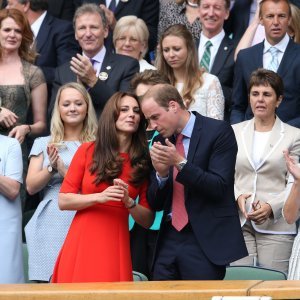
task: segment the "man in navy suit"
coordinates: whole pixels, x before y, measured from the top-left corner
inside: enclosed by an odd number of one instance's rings
[[[34,42],[36,50],[39,54],[36,60],[35,64],[41,68],[46,78],[48,89],[49,99],[55,72],[55,68],[70,60],[72,56],[78,52],[79,48],[78,44],[74,38],[74,30],[71,22],[59,19],[54,17],[47,12],[48,8],[48,0],[9,0],[6,8],[15,8],[23,12],[26,16],[30,24],[36,40]]]
[[[225,100],[224,120],[229,121],[231,105],[231,100],[234,69],[234,46],[233,42],[225,33],[223,29],[224,22],[229,16],[230,0],[200,0],[199,15],[202,26],[198,51],[199,62],[200,62],[205,51],[205,45],[209,40],[212,44],[210,51],[210,62],[208,71],[212,74],[218,77],[221,84]]]
[[[234,175],[237,147],[235,137],[231,126],[226,122],[213,119],[202,116],[197,113],[191,113],[186,110],[181,97],[176,88],[170,85],[159,84],[151,87],[141,100],[141,108],[151,127],[160,133],[150,151],[151,158],[154,169],[148,191],[148,201],[153,210],[165,210],[157,243],[153,269],[153,280],[191,280],[224,279],[226,265],[240,257],[248,256],[242,233],[236,205],[234,198]],[[172,142],[176,135],[176,147]],[[178,143],[181,136],[182,141]]]
[[[253,114],[249,105],[248,98],[248,93],[249,79],[252,72],[258,68],[265,67],[263,68],[271,69],[279,74],[283,80],[285,89],[283,100],[277,110],[276,113],[282,121],[299,128],[300,126],[300,45],[293,42],[287,34],[288,27],[291,20],[291,13],[289,4],[287,0],[262,0],[260,3],[260,20],[265,29],[266,39],[261,43],[247,49],[241,50],[238,55],[235,67],[234,81],[232,98],[233,102],[231,116],[231,123],[237,123],[252,118]],[[274,59],[271,51],[275,50]],[[276,61],[275,68],[273,61]]]
[[[53,85],[51,102],[49,108],[49,119],[52,112],[57,92],[60,86],[71,81],[76,81],[85,85],[89,92],[93,102],[97,115],[99,115],[108,99],[117,91],[128,91],[131,79],[135,73],[139,72],[139,65],[138,61],[128,56],[114,54],[107,50],[104,45],[104,40],[108,34],[108,30],[107,23],[104,11],[98,5],[91,4],[84,4],[76,10],[74,18],[75,33],[75,37],[82,49],[82,53],[72,57],[71,62],[68,62],[57,68]]]

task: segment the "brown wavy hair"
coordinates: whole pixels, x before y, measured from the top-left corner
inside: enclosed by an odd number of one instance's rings
[[[168,36],[174,36],[180,38],[185,42],[187,49],[187,58],[185,66],[185,80],[183,84],[182,96],[188,108],[191,103],[195,101],[193,96],[196,90],[202,86],[203,82],[202,74],[204,74],[199,67],[198,57],[195,44],[192,35],[185,25],[177,24],[172,26],[168,27],[162,35],[159,43],[160,49],[158,53],[157,64],[158,71],[163,75],[168,77],[172,85],[175,86],[177,82],[172,67],[169,66],[164,58],[163,53],[163,48],[162,44],[164,39]]]
[[[89,171],[97,176],[94,182],[97,186],[101,182],[105,181],[111,183],[121,173],[123,165],[123,158],[120,156],[119,147],[118,135],[116,126],[116,122],[120,114],[120,103],[122,98],[126,96],[134,98],[140,107],[140,105],[136,96],[130,93],[124,92],[117,92],[107,102],[103,110],[99,120],[92,163]],[[130,182],[135,185],[138,185],[144,181],[148,176],[150,168],[150,161],[146,138],[146,121],[140,109],[140,122],[137,131],[133,133],[129,154],[130,159],[133,170],[131,176]]]
[[[34,62],[37,55],[36,51],[31,47],[33,43],[34,37],[33,39],[33,34],[29,23],[25,15],[20,11],[12,8],[13,9],[4,9],[0,10],[0,23],[2,27],[2,21],[7,18],[12,18],[18,25],[21,29],[22,39],[21,44],[18,51],[20,58],[28,62],[32,63]],[[0,60],[2,57],[2,50],[0,46]]]

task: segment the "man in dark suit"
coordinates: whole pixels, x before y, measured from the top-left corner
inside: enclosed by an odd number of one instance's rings
[[[209,40],[211,42],[210,51],[210,58],[209,67],[207,71],[216,76],[217,76],[221,84],[225,100],[224,120],[229,121],[231,105],[231,100],[234,69],[234,46],[233,42],[225,33],[223,29],[224,21],[229,17],[230,0],[200,0],[199,15],[202,26],[202,28],[198,50],[199,61],[200,63],[205,52],[206,44]]]
[[[135,73],[139,72],[139,65],[138,61],[130,57],[121,55],[113,54],[104,48],[104,40],[107,36],[108,32],[107,23],[104,11],[98,6],[94,4],[84,4],[76,10],[74,18],[75,33],[75,37],[82,49],[82,54],[78,54],[67,63],[57,68],[53,85],[52,97],[49,109],[51,115],[57,92],[60,86],[71,81],[77,81],[82,83],[89,91],[96,111],[99,116],[106,102],[112,94],[118,91],[128,91],[131,79]]]
[[[235,44],[239,44],[238,43],[251,22],[256,10],[257,0],[234,0],[234,3],[230,12],[229,18],[225,21],[224,26],[225,32],[234,40]]]
[[[233,90],[233,101],[231,117],[231,123],[237,123],[252,118],[253,114],[248,102],[248,88],[250,75],[255,70],[262,67],[273,70],[279,74],[283,80],[285,89],[284,92],[284,98],[276,112],[282,121],[299,128],[300,126],[300,45],[293,42],[289,37],[287,32],[291,17],[289,2],[285,0],[276,1],[272,0],[263,0],[260,4],[260,20],[265,29],[266,39],[261,43],[247,49],[241,50],[238,55],[236,63]],[[276,54],[271,54],[273,50]]]
[[[55,68],[64,63],[70,60],[72,56],[78,52],[79,48],[78,44],[74,38],[74,30],[71,22],[59,19],[54,17],[48,13],[48,0],[9,0],[8,3],[7,8],[15,8],[23,12],[26,16],[30,24],[36,40],[34,42],[36,50],[39,54],[36,60],[35,64],[41,68],[45,76],[48,87],[48,93],[51,93],[52,83],[54,79]]]
[[[105,11],[108,22],[111,32],[113,31],[116,21],[120,19],[121,17],[129,15],[134,15],[144,20],[148,28],[149,32],[149,41],[148,43],[149,51],[152,51],[156,49],[157,41],[157,32],[159,13],[159,0],[109,0],[77,0],[77,2],[92,3],[98,4]],[[110,42],[112,43],[112,39]]]
[[[225,266],[239,257],[247,256],[247,252],[239,221],[237,209],[234,199],[234,175],[237,147],[235,137],[231,126],[226,122],[213,119],[202,116],[197,113],[191,113],[186,110],[181,97],[176,88],[170,85],[159,84],[149,89],[141,100],[141,108],[146,118],[150,123],[151,128],[156,129],[160,134],[150,150],[151,159],[154,169],[148,191],[148,201],[153,210],[165,210],[157,243],[153,269],[153,280],[194,280],[223,279],[225,272]],[[171,141],[176,134],[176,147]]]

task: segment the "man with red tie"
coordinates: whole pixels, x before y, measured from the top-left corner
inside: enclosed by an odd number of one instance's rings
[[[152,129],[160,132],[150,151],[151,158],[154,169],[152,173],[148,194],[148,202],[154,210],[164,210],[164,215],[157,243],[153,267],[153,280],[215,280],[224,278],[226,265],[240,257],[248,256],[241,229],[234,197],[234,175],[237,147],[235,137],[231,126],[226,122],[212,119],[186,110],[180,95],[175,87],[165,84],[158,84],[148,90],[141,100],[141,108]]]

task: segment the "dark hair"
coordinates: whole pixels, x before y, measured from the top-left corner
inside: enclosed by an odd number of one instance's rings
[[[169,84],[157,84],[150,88],[146,93],[141,99],[140,102],[143,102],[144,99],[151,98],[160,106],[166,108],[170,107],[169,106],[169,102],[173,100],[174,101],[178,103],[181,108],[185,110],[186,108],[184,104],[183,100],[177,89],[173,86]]]
[[[259,4],[259,16],[261,19],[262,15],[262,8],[263,4],[269,1],[273,2],[274,3],[285,2],[288,6],[289,12],[289,16],[291,16],[291,9],[290,4],[288,0],[261,0],[261,2]]]
[[[74,15],[73,20],[73,25],[75,29],[75,27],[76,19],[81,16],[85,14],[98,14],[100,17],[102,21],[103,27],[106,28],[108,24],[107,25],[107,20],[105,14],[105,12],[97,5],[93,3],[84,3],[84,4],[77,8]]]
[[[48,0],[30,0],[26,2],[30,2],[30,8],[31,10],[36,12],[39,11],[44,11],[48,10]]]
[[[254,71],[253,71],[250,77],[249,88],[248,90],[249,94],[253,86],[261,86],[261,85],[265,86],[269,86],[274,90],[277,97],[278,98],[284,94],[284,86],[282,78],[276,73],[270,70],[260,68]]]
[[[170,82],[168,78],[160,73],[156,70],[145,70],[145,71],[138,73],[135,74],[130,83],[130,88],[133,93],[135,93],[136,89],[139,84],[152,85],[150,86],[163,83],[162,84],[166,83],[170,84]]]
[[[4,9],[0,10],[0,26],[2,26],[2,24],[3,20],[7,18],[11,18],[20,26],[21,30],[22,39],[21,44],[18,51],[20,57],[26,61],[33,63],[37,55],[37,54],[32,48],[33,38],[33,34],[29,23],[27,19],[24,14],[20,11],[16,9],[12,8],[13,9]],[[2,57],[2,50],[0,46],[0,60]]]
[[[202,72],[199,67],[198,57],[195,44],[192,35],[185,25],[178,24],[168,27],[162,35],[159,43],[160,47],[160,51],[158,52],[157,65],[159,71],[170,79],[171,84],[175,86],[176,80],[173,69],[168,64],[165,59],[163,55],[163,41],[166,37],[170,36],[174,36],[180,38],[185,42],[187,49],[187,57],[185,67],[185,80],[183,84],[182,96],[186,103],[187,107],[194,101],[193,97],[194,93],[203,83]]]
[[[124,92],[117,92],[109,99],[104,108],[99,120],[95,144],[95,149],[93,155],[93,160],[90,169],[91,173],[96,175],[95,183],[97,186],[100,182],[105,181],[111,183],[113,179],[117,177],[122,172],[123,160],[119,153],[119,145],[116,126],[115,125],[120,113],[120,102],[123,97],[128,96],[133,98],[139,103],[136,96],[130,93]],[[129,156],[131,161],[131,165],[133,169],[130,182],[133,184],[137,185],[141,183],[145,180],[149,173],[150,168],[149,163],[150,162],[145,130],[146,126],[145,119],[140,109],[140,122],[137,131],[132,136],[131,145],[129,151]]]

